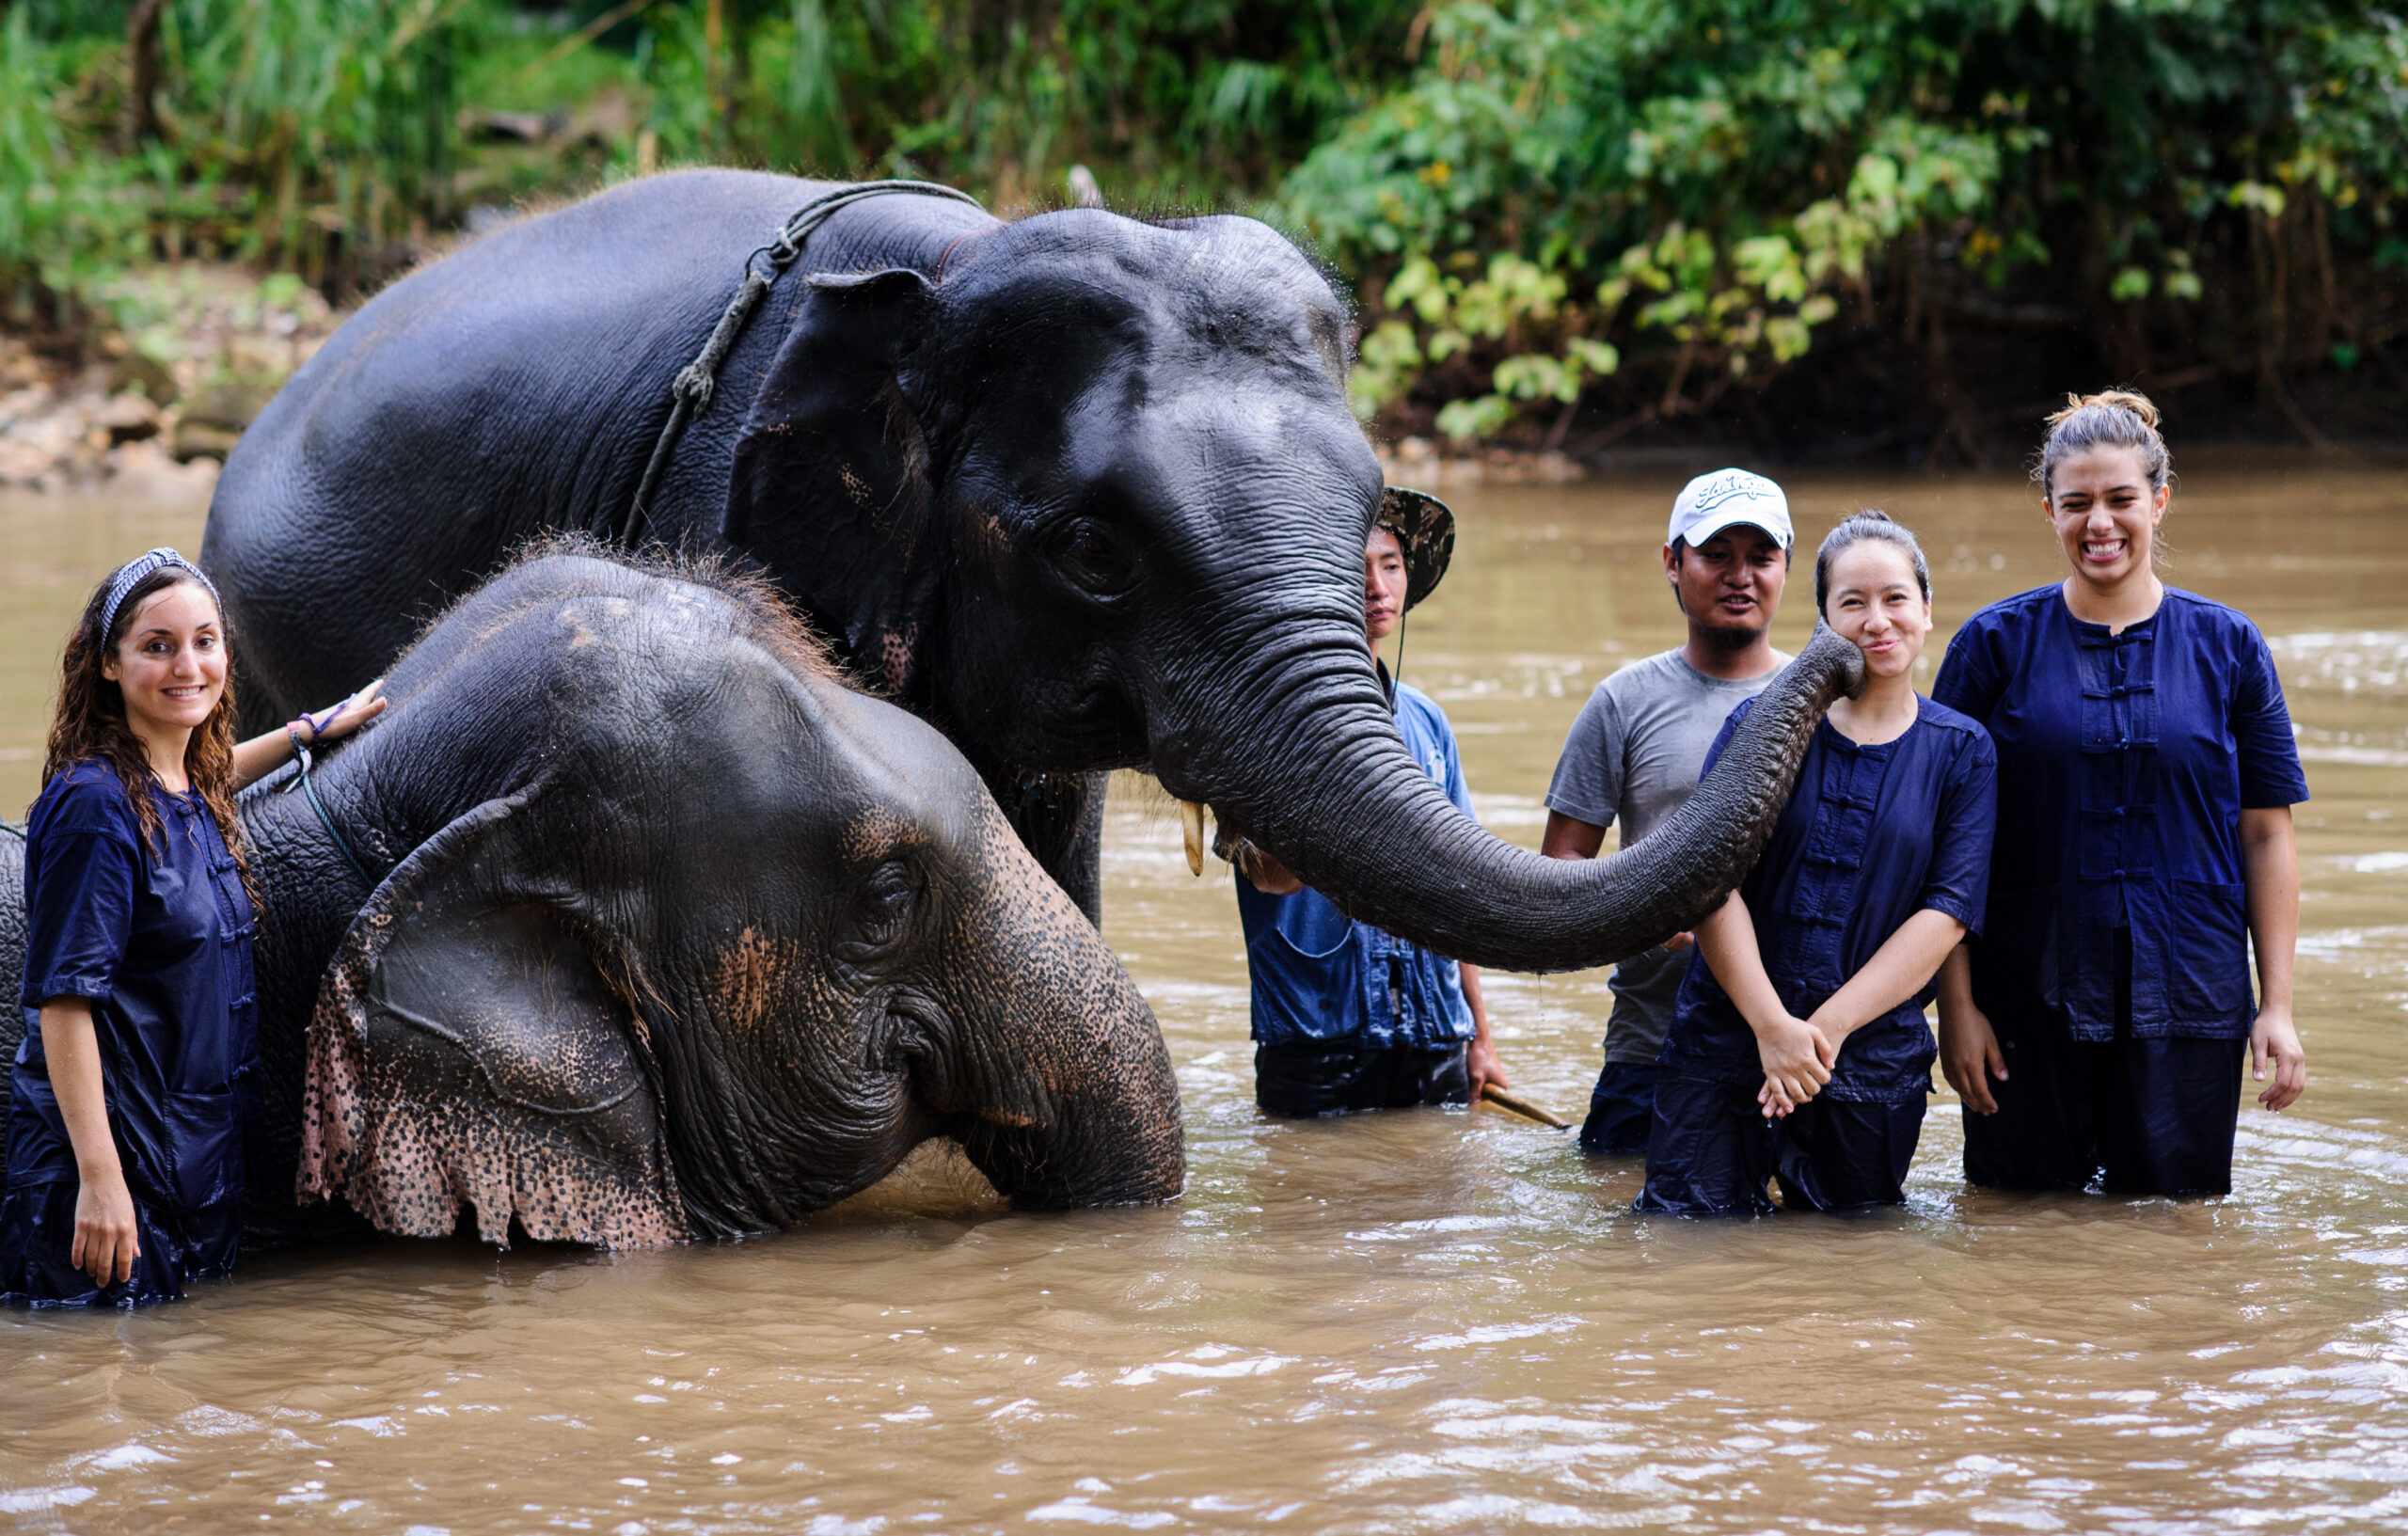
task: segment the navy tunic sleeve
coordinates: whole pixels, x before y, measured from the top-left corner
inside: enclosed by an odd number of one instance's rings
[[[2294,732],[2271,652],[2261,633],[2243,620],[2242,649],[2235,669],[2237,685],[2229,720],[2240,769],[2240,803],[2242,809],[2272,809],[2305,802],[2310,797],[2298,756]]]
[[[1981,932],[1987,906],[1988,876],[1996,821],[1997,768],[1995,749],[1986,732],[1974,728],[1951,763],[1941,796],[1933,853],[1917,907],[1941,911],[1961,922],[1972,935]]]
[[[45,805],[40,837],[28,837],[31,861],[26,871],[27,946],[20,1003],[34,1011],[51,999],[70,996],[107,1002],[131,935],[139,869],[135,846],[138,829],[117,784],[85,779],[66,784],[64,792]],[[28,1039],[38,1041],[40,1033],[29,1019]]]

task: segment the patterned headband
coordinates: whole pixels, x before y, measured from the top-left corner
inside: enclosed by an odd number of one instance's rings
[[[214,585],[208,577],[173,548],[163,546],[141,555],[121,567],[109,585],[104,602],[100,634],[103,644],[106,644],[121,605],[130,592],[142,581],[163,569],[173,568],[187,574],[203,587],[223,616],[223,607]]]

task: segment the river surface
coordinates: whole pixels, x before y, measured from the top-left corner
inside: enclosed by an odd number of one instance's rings
[[[927,1156],[853,1204],[763,1242],[623,1256],[418,1241],[258,1258],[182,1305],[128,1316],[0,1315],[0,1527],[54,1529],[869,1533],[1119,1528],[1444,1532],[1616,1526],[1680,1531],[2356,1530],[2408,1528],[2408,1073],[2400,1051],[2408,967],[2408,483],[2394,473],[2193,463],[2166,525],[2175,581],[2247,610],[2274,641],[2316,799],[2300,812],[2305,893],[2298,1003],[2312,1086],[2292,1113],[2243,1110],[2234,1195],[2204,1202],[1997,1196],[1961,1184],[1956,1104],[1941,1086],[1900,1211],[1711,1224],[1632,1215],[1637,1161],[1587,1162],[1567,1138],[1488,1108],[1275,1125],[1253,1109],[1244,971],[1227,869],[1187,876],[1172,808],[1146,780],[1117,784],[1106,848],[1107,934],[1158,1011],[1180,1075],[1193,1172],[1184,1200],[1164,1209],[1026,1217],[999,1210],[943,1156]],[[1451,712],[1483,820],[1534,847],[1552,759],[1582,698],[1611,669],[1679,639],[1656,555],[1676,474],[1597,485],[1451,491],[1464,526],[1456,570],[1410,624],[1404,668]],[[197,548],[198,507],[55,499],[0,501],[9,555],[0,585],[0,806],[16,817],[34,791],[57,646],[81,595],[116,559],[168,539]],[[1807,542],[1858,504],[1880,504],[1920,530],[1934,560],[1941,642],[1973,607],[2053,578],[2058,558],[2029,487],[2015,480],[1816,477],[1791,483]],[[1610,999],[1596,973],[1488,982],[1504,1060],[1517,1088],[1577,1119]],[[1811,573],[1801,561],[1776,638],[1794,649],[1811,625]]]

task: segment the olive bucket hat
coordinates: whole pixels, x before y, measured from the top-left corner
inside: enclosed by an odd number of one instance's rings
[[[1407,586],[1403,607],[1408,612],[1437,587],[1449,568],[1455,541],[1455,519],[1450,510],[1434,497],[1418,491],[1392,486],[1385,489],[1373,518],[1374,526],[1387,529],[1399,541],[1407,571]]]

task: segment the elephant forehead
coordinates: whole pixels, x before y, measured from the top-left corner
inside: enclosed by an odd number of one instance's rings
[[[896,807],[881,804],[863,808],[847,819],[838,842],[839,854],[849,862],[866,862],[929,846],[932,840],[927,827]]]

